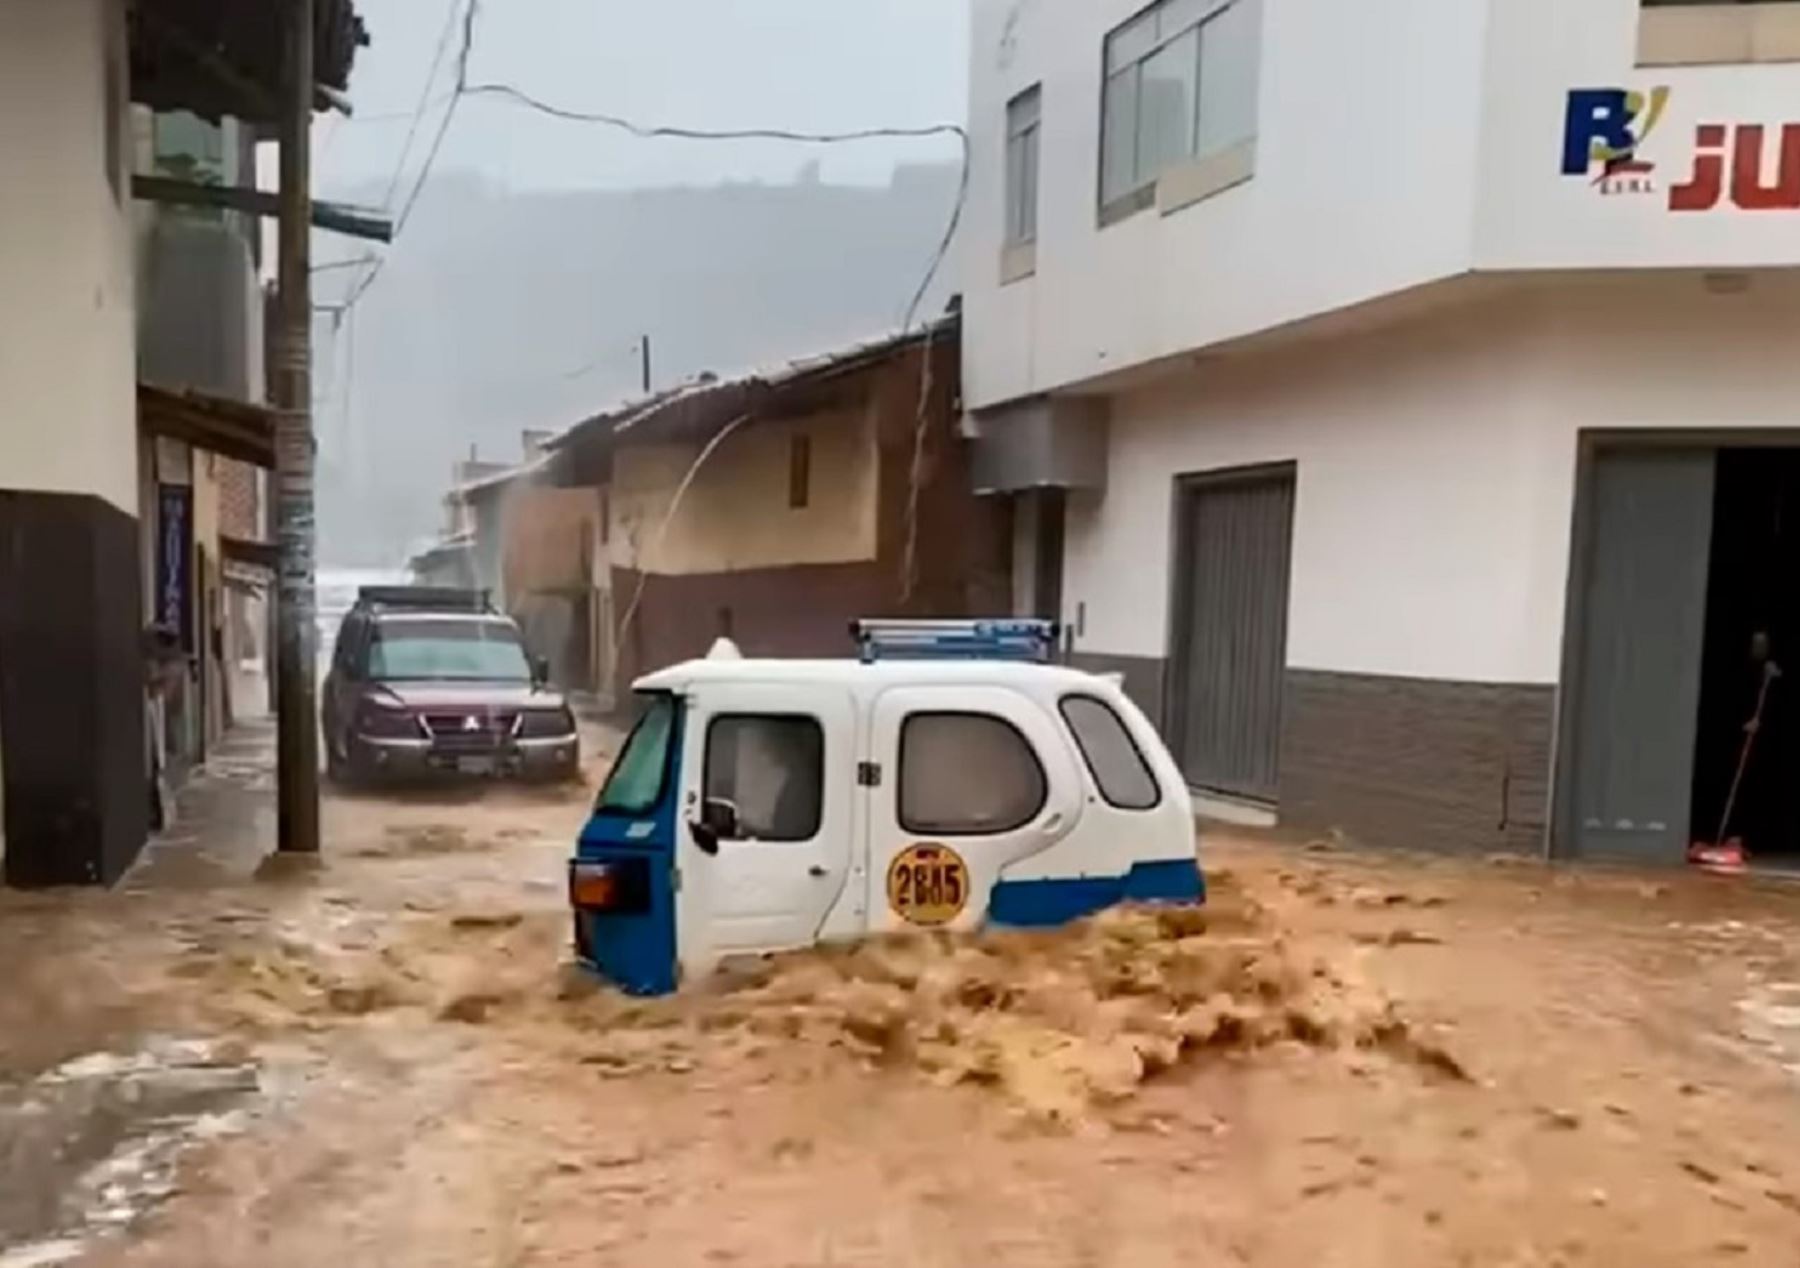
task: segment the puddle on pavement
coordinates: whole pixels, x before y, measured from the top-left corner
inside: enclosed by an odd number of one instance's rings
[[[258,1067],[209,1043],[159,1039],[132,1053],[96,1052],[68,1061],[26,1082],[0,1086],[0,1170],[9,1180],[0,1190],[0,1268],[38,1268],[70,1262],[81,1255],[95,1238],[126,1228],[175,1191],[176,1169],[183,1154],[198,1143],[235,1132],[261,1089]]]

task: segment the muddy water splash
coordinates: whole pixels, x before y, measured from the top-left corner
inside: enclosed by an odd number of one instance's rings
[[[637,1006],[588,1020],[608,1030],[586,1059],[612,1074],[657,1067],[677,1070],[715,1053],[743,1057],[798,1044],[840,1051],[873,1066],[913,1069],[935,1082],[991,1087],[1032,1117],[1068,1123],[1133,1096],[1144,1082],[1184,1064],[1282,1047],[1381,1052],[1416,1066],[1433,1078],[1467,1079],[1455,1057],[1419,1040],[1387,999],[1329,964],[1302,962],[1271,932],[1257,910],[1239,902],[1220,911],[1185,908],[1122,908],[1052,933],[963,936],[921,933],[774,958],[714,992],[664,1005]]]

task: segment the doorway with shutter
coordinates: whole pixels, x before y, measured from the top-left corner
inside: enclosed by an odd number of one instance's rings
[[[1167,707],[1168,737],[1190,785],[1199,790],[1271,805],[1278,797],[1281,712],[1286,656],[1296,471],[1293,462],[1183,476],[1177,479],[1174,506],[1174,562],[1171,601],[1171,657]]]

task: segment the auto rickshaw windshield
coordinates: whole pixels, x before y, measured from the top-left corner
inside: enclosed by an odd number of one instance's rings
[[[595,809],[597,814],[640,815],[649,813],[661,799],[668,770],[677,704],[673,696],[666,693],[657,693],[648,697],[647,707],[632,730],[601,790]]]

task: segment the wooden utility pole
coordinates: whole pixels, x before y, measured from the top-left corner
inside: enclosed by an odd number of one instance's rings
[[[276,651],[278,751],[278,845],[284,852],[315,853],[319,848],[319,762],[316,702],[316,648],[314,439],[312,431],[310,237],[312,214],[310,183],[310,132],[314,94],[314,0],[283,0],[284,73],[279,115],[280,173],[278,255],[278,327],[274,341],[276,405],[276,502],[279,557],[277,646]]]
[[[642,392],[646,397],[652,392],[652,369],[651,338],[647,333],[640,338]]]

